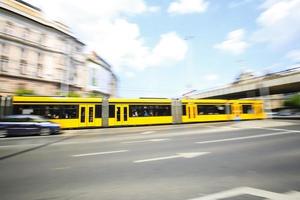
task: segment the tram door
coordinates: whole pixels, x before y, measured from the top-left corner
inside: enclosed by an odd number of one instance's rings
[[[129,111],[128,109],[128,105],[124,105],[118,104],[114,107],[116,108],[115,111],[116,112],[115,115],[116,125],[127,125],[128,123],[128,115]]]
[[[242,113],[241,109],[241,105],[237,103],[233,103],[235,104],[232,104],[232,109],[233,119],[235,120],[239,120],[240,118],[240,114]]]
[[[95,114],[95,107],[94,105],[90,105],[86,104],[87,105],[80,105],[79,112],[79,126],[82,127],[94,126]]]
[[[197,111],[196,110],[196,105],[192,104],[188,105],[187,106],[187,113],[188,119],[192,119],[191,120],[196,118],[197,114],[196,116],[197,112],[196,114]]]

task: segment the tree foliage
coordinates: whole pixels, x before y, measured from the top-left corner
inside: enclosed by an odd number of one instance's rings
[[[20,88],[21,89],[18,89],[15,91],[15,95],[18,96],[30,96],[35,95],[35,92],[32,90]]]
[[[284,105],[288,107],[295,107],[300,108],[300,94],[296,94],[292,96],[285,100]]]
[[[69,97],[80,97],[82,96],[78,93],[73,91],[71,91],[66,95]]]

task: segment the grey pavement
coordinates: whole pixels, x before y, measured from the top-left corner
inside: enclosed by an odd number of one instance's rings
[[[182,200],[187,199],[283,199],[300,199],[300,125],[298,120],[260,120],[254,121],[188,124],[182,125],[151,126],[119,128],[70,130],[59,136],[10,138],[0,138],[0,186],[1,200],[12,199],[31,199],[35,200],[48,199],[168,199]]]

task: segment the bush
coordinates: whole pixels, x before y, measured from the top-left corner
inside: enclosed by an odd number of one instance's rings
[[[300,108],[300,94],[295,94],[297,95],[294,95],[290,97],[286,100],[284,101],[284,105],[288,107],[295,107]]]
[[[70,91],[67,95],[67,97],[80,97],[81,95],[73,91]]]
[[[15,95],[18,96],[30,96],[35,95],[34,91],[33,90],[23,89],[18,89],[15,91]]]
[[[99,98],[104,97],[102,95],[94,92],[90,92],[88,95],[88,97],[95,98]]]

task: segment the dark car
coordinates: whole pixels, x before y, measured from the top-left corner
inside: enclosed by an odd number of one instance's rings
[[[60,133],[60,127],[58,124],[51,122],[47,119],[40,116],[34,115],[10,115],[4,117],[0,119],[0,136],[4,137],[7,136],[11,136],[32,135],[47,135],[56,134]]]
[[[291,109],[282,109],[284,110],[280,110],[277,114],[279,116],[290,116],[294,114],[295,112],[295,110]]]

